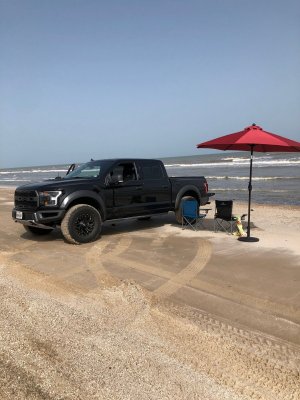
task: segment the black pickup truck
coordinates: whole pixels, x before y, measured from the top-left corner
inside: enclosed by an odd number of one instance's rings
[[[174,211],[177,221],[181,223],[181,203],[192,196],[198,201],[199,206],[207,204],[212,193],[208,193],[208,185],[205,177],[168,177],[163,162],[159,160],[145,159],[108,159],[88,162],[74,169],[70,168],[65,177],[21,186],[15,190],[15,205],[11,215],[15,221],[23,224],[26,230],[37,235],[42,235],[51,232],[56,226],[60,226],[63,236],[69,243],[78,244],[94,241],[98,238],[104,221],[132,217],[148,217],[152,215]]]

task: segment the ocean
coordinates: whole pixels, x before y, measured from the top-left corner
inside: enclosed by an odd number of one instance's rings
[[[211,154],[162,158],[169,176],[205,176],[209,186],[209,191],[216,193],[212,199],[229,199],[248,202],[248,196],[249,168],[250,167],[249,152],[223,152],[216,154]],[[300,153],[254,153],[252,189],[252,201],[258,203],[296,205],[300,205]],[[65,175],[69,165],[50,165],[48,166],[36,166],[32,167],[0,169],[0,187],[14,187],[33,182],[42,181]]]

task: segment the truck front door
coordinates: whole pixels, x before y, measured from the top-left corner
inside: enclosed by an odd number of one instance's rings
[[[134,216],[143,214],[142,209],[143,211],[142,197],[143,187],[142,182],[139,178],[135,162],[129,162],[121,162],[113,167],[106,178],[110,187],[110,190],[113,190],[113,205],[112,209],[108,211],[112,218],[120,218]]]

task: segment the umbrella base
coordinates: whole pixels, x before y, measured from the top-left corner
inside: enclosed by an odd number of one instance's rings
[[[258,242],[259,240],[259,238],[248,236],[241,236],[243,237],[239,237],[238,240],[244,242]]]

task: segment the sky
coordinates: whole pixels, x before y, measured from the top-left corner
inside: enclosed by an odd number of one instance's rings
[[[91,158],[134,157],[157,158],[201,154],[206,152],[195,147],[198,143],[241,130],[254,122],[266,130],[300,141],[300,2],[296,0],[53,0],[0,0],[0,168],[79,162],[87,161]]]

